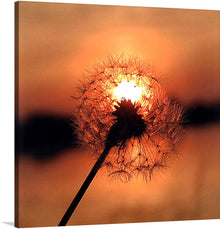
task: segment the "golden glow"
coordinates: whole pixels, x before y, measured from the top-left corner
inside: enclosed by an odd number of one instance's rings
[[[124,81],[118,84],[118,85],[113,91],[115,95],[119,101],[123,99],[130,100],[133,102],[133,103],[138,101],[141,97],[143,92],[144,92],[144,88],[142,87],[138,87],[135,83],[134,81],[128,81],[130,82]]]

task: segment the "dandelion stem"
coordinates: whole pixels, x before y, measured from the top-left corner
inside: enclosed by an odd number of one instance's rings
[[[77,194],[70,205],[66,212],[62,218],[58,226],[66,226],[66,225],[70,218],[80,201],[86,191],[96,174],[100,168],[105,159],[109,152],[112,147],[113,146],[107,145],[106,146],[104,150],[98,159],[87,177],[79,190]]]

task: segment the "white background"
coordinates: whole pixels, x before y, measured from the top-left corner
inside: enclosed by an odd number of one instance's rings
[[[1,24],[0,29],[1,33],[0,38],[0,69],[1,73],[0,78],[0,148],[0,170],[1,168],[0,177],[0,228],[10,228],[13,226],[14,218],[14,0],[0,0],[0,14],[1,18],[0,22]],[[157,7],[176,8],[220,10],[220,0],[186,0],[182,1],[172,0],[129,0],[131,1],[123,0],[84,0],[72,1],[68,0],[52,1],[48,0],[46,1],[42,0],[41,2],[54,2],[77,3],[97,4],[120,5],[148,6]],[[111,225],[75,226],[70,228],[110,228],[108,229],[117,228],[147,228],[152,229],[161,227],[170,229],[177,228],[220,228],[220,220],[201,220],[199,221],[169,222],[151,223],[125,224]],[[46,227],[49,228],[56,228],[54,227]]]

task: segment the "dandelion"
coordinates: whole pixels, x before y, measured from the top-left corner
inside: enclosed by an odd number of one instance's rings
[[[97,159],[96,163],[61,221],[60,225],[65,225],[94,177],[101,166],[106,168],[109,177],[118,178],[123,182],[128,182],[133,176],[142,175],[146,181],[150,180],[154,171],[158,169],[166,167],[169,159],[176,153],[175,146],[181,134],[182,130],[180,123],[182,115],[182,108],[174,102],[168,99],[160,85],[157,73],[151,67],[136,59],[116,58],[111,57],[105,62],[97,65],[92,71],[88,71],[86,78],[77,89],[75,97],[77,103],[75,111],[76,115],[76,122],[80,140],[88,145]]]

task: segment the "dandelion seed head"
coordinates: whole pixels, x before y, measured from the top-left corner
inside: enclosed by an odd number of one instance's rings
[[[107,144],[111,146],[111,149],[103,164],[107,171],[110,177],[118,177],[121,181],[126,182],[130,180],[133,175],[141,175],[149,181],[154,171],[166,167],[169,160],[175,153],[175,145],[178,141],[182,131],[180,123],[182,115],[182,108],[178,105],[168,99],[161,86],[156,72],[149,66],[138,60],[129,58],[115,58],[111,57],[105,62],[100,63],[93,69],[87,73],[85,79],[77,89],[75,93],[76,102],[75,113],[79,138],[91,148],[96,156],[100,155]]]

